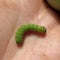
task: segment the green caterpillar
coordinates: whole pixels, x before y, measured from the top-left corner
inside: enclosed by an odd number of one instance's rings
[[[28,31],[32,31],[37,32],[46,33],[46,28],[45,27],[34,24],[26,24],[24,25],[23,25],[17,30],[16,35],[16,43],[18,43],[18,44],[22,42],[22,40],[24,33]]]

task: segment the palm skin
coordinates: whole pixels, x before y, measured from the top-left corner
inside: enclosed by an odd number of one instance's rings
[[[0,0],[0,60],[60,60],[60,24],[59,19],[60,21],[60,16],[57,12],[52,9],[42,0],[32,0],[34,1],[30,0]],[[23,24],[27,24],[28,23],[34,23],[40,25],[45,26],[47,30],[46,35],[45,37],[41,37],[36,35],[37,34],[32,34],[25,37],[23,46],[19,47],[21,46],[17,46],[15,39],[15,33],[18,28]]]

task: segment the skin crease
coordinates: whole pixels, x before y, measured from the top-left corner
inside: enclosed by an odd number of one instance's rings
[[[45,0],[0,0],[0,60],[60,60],[60,20],[59,22],[60,18],[60,15],[55,11],[48,6],[44,1]],[[23,46],[21,47],[22,46],[17,46],[15,39],[15,33],[18,28],[19,27],[23,24],[27,24],[28,23],[33,23],[44,26],[47,28],[47,32],[45,37],[41,37],[36,35],[37,34],[32,34],[25,37]]]

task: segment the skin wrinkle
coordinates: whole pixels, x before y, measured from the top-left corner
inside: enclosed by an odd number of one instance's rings
[[[7,48],[6,46],[5,50]],[[7,43],[7,45],[8,45],[8,44]],[[4,50],[4,52],[5,52],[5,51]]]
[[[19,13],[18,15],[19,10],[18,9],[20,8],[16,9],[15,8],[17,7],[13,8],[7,7],[7,5],[5,5],[5,7],[6,7],[10,9],[14,9],[13,11],[16,10],[18,11],[16,16],[17,16],[15,22],[14,21],[14,26],[12,30],[12,34],[11,33],[10,38],[13,33],[13,31],[14,31],[17,20]],[[3,55],[2,58],[2,60],[4,56],[7,49],[7,47],[6,47]],[[9,42],[7,45],[8,47]],[[6,2],[2,3],[4,4]],[[15,3],[15,5],[16,5],[16,4]],[[2,6],[4,7],[3,5]],[[15,12],[16,12],[17,11],[15,11]],[[12,22],[11,21],[11,23],[12,23]],[[9,41],[10,41],[10,40],[9,39]]]
[[[8,46],[10,42],[10,39],[9,41],[6,48],[5,49],[2,59],[3,59],[4,56]],[[11,38],[13,33],[15,32],[13,32],[15,28],[16,23],[15,21],[14,27],[12,33],[10,37]],[[16,20],[17,22],[17,19]]]

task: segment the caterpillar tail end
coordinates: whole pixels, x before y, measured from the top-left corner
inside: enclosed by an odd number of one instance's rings
[[[18,44],[22,43],[22,37],[17,34],[16,35],[15,40],[16,38],[16,43]]]
[[[22,43],[22,40],[18,40],[17,38],[16,43],[18,44]]]

